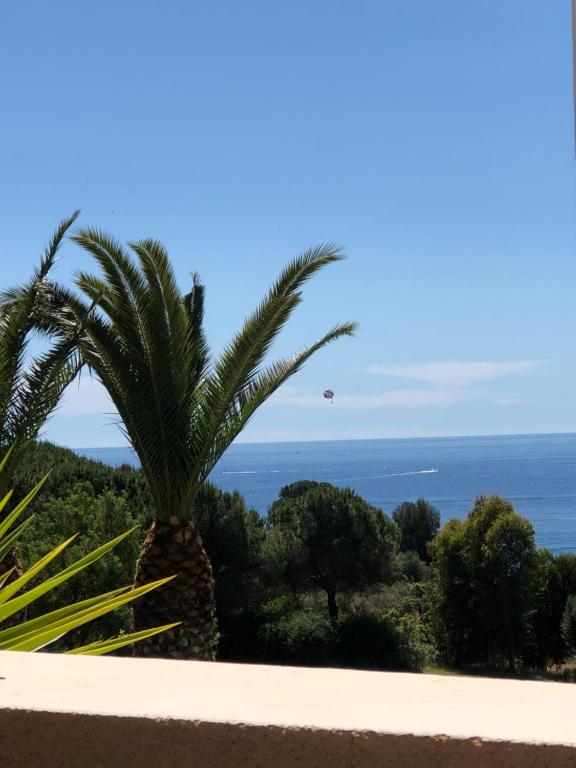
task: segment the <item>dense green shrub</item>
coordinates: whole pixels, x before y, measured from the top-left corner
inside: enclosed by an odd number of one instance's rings
[[[266,619],[259,628],[257,636],[258,652],[261,659],[269,663],[321,666],[338,666],[367,669],[421,671],[429,656],[429,649],[418,621],[415,617],[397,612],[343,614],[336,626],[319,607],[295,604],[289,599],[281,598],[268,603],[265,609]]]
[[[397,565],[399,574],[407,580],[415,583],[427,581],[431,575],[430,567],[420,557],[416,551],[407,551],[405,552],[400,552],[397,559]]]
[[[299,607],[290,599],[282,598],[270,602],[264,609],[267,619],[260,628],[258,634],[262,658],[269,663],[321,666],[333,663],[335,656],[334,650],[335,636],[334,627],[323,611]]]
[[[428,650],[417,621],[414,617],[391,611],[379,614],[351,614],[345,617],[339,622],[337,652],[338,663],[343,666],[356,668],[421,671],[428,658]]]

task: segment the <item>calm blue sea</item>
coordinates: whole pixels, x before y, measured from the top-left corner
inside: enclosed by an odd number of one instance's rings
[[[467,514],[475,497],[481,494],[499,493],[513,501],[518,512],[531,520],[535,528],[538,544],[554,551],[576,552],[576,434],[400,439],[233,445],[211,474],[211,481],[225,490],[239,490],[248,504],[263,514],[282,486],[300,479],[327,481],[339,486],[348,486],[390,515],[399,502],[425,497],[440,509],[444,521]],[[124,463],[137,464],[134,454],[127,448],[77,449],[79,453],[112,465]]]

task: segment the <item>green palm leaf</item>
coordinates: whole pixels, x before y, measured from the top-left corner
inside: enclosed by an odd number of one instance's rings
[[[8,446],[14,445],[14,449],[6,457],[7,466],[0,482],[0,497],[3,495],[14,469],[31,441],[35,439],[48,418],[58,406],[64,390],[77,374],[81,366],[76,344],[77,325],[65,326],[51,314],[53,287],[49,279],[50,273],[56,262],[58,251],[65,235],[79,215],[77,211],[60,223],[30,280],[22,286],[4,291],[0,295],[0,449],[7,450]],[[32,357],[28,354],[29,339],[35,330],[50,338],[50,344],[46,351]]]
[[[340,337],[353,334],[356,326],[350,323],[338,325],[316,343],[295,354],[293,358],[263,368],[269,350],[301,301],[303,284],[324,267],[343,258],[339,247],[329,244],[312,249],[297,257],[284,269],[255,311],[250,315],[216,361],[210,363],[209,352],[203,329],[204,289],[194,273],[191,292],[181,294],[167,252],[158,241],[146,240],[129,243],[133,258],[110,237],[94,229],[84,228],[75,233],[72,239],[92,254],[103,272],[101,276],[84,273],[77,276],[77,284],[87,301],[72,295],[61,296],[60,308],[64,323],[85,322],[78,342],[82,357],[105,386],[119,414],[123,431],[136,451],[149,484],[158,519],[166,520],[173,515],[183,519],[189,516],[196,493],[220,456],[249,420],[257,408],[318,350]]]

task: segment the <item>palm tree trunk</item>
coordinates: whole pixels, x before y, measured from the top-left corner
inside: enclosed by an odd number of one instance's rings
[[[12,547],[0,562],[0,577],[10,570],[14,569],[7,581],[8,585],[24,574],[17,547]],[[7,629],[26,620],[26,612],[24,609],[11,616],[3,622],[0,623],[0,629]]]
[[[215,656],[217,635],[214,611],[214,583],[210,562],[204,548],[196,523],[171,517],[168,522],[154,521],[147,534],[136,568],[135,587],[176,574],[176,578],[163,587],[153,591],[134,603],[134,627],[136,631],[177,621],[183,622],[180,626],[139,643],[135,648],[136,655],[202,660],[213,660]]]

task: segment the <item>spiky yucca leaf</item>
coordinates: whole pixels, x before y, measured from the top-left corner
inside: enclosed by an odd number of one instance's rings
[[[171,577],[158,580],[136,589],[125,587],[62,608],[31,620],[0,630],[0,650],[36,651],[59,639],[68,632],[139,598],[170,581]],[[56,588],[97,561],[134,531],[130,530],[103,545],[61,571],[26,591],[24,589],[30,581],[40,575],[47,565],[60,555],[74,541],[74,536],[56,547],[35,563],[19,577],[9,584],[6,573],[0,582],[0,624],[49,591]],[[30,524],[31,517],[23,523],[18,523],[29,504],[40,490],[46,479],[45,477],[11,512],[0,520],[0,549],[7,540],[13,541],[13,534],[22,530],[25,525]],[[144,634],[132,633],[75,649],[75,653],[98,654],[110,652],[176,626],[172,624],[146,630]],[[9,452],[0,463],[0,475],[6,471],[10,459]],[[5,508],[11,497],[11,491],[0,502],[0,511]]]

